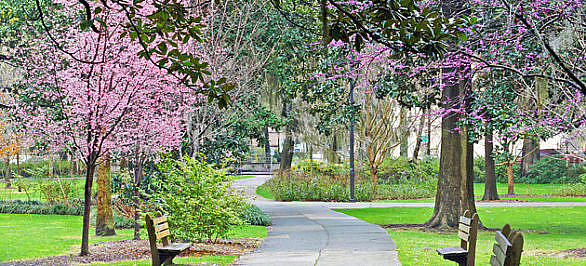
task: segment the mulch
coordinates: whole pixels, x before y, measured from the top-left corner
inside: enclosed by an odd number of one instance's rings
[[[80,256],[77,254],[73,254],[28,260],[24,260],[0,263],[0,265],[22,266],[35,265],[48,265],[55,266],[60,265],[87,264],[97,262],[113,262],[117,261],[151,259],[149,244],[147,240],[123,240],[121,241],[110,241],[98,243],[90,245],[90,255],[86,256]],[[182,253],[179,257],[192,256],[213,256],[234,255],[238,256],[252,251],[260,245],[260,241],[256,239],[220,239],[215,242],[211,241],[203,241],[195,243],[187,250]]]

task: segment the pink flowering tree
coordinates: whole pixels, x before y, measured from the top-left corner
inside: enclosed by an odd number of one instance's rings
[[[78,25],[72,25],[59,31],[48,40],[38,40],[37,49],[30,49],[29,84],[19,95],[17,112],[31,134],[51,144],[55,148],[65,148],[77,153],[86,166],[83,225],[81,255],[89,255],[89,219],[93,178],[96,167],[107,154],[124,149],[128,149],[142,145],[154,151],[167,149],[177,144],[182,126],[176,110],[176,100],[186,96],[186,90],[176,76],[137,55],[143,49],[142,45],[127,38],[123,20],[126,14],[102,7],[99,18],[98,33],[80,29]],[[158,133],[157,141],[153,141],[153,135]],[[97,2],[95,8],[100,8],[101,3]],[[55,43],[62,44],[58,48]]]

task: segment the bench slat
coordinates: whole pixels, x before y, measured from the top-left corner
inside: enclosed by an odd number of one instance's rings
[[[470,240],[469,239],[469,234],[466,233],[462,231],[458,231],[458,237],[463,240],[466,241]]]
[[[495,239],[503,251],[507,251],[512,245],[506,237],[499,231],[497,231],[495,235]]]
[[[459,225],[459,230],[464,232],[466,233],[470,233],[470,226],[465,225],[461,223]]]
[[[494,255],[499,263],[501,263],[501,265],[503,265],[505,261],[506,257],[506,252],[505,250],[504,252],[498,244],[494,244],[493,247],[493,251]]]
[[[155,231],[157,233],[169,228],[168,223],[165,222],[165,223],[158,225],[154,225]]]
[[[163,216],[161,217],[156,218],[151,220],[153,220],[153,224],[156,225],[158,225],[159,224],[167,221],[167,217],[165,216]]]
[[[472,220],[472,219],[467,217],[461,216],[459,222],[465,225],[469,226],[471,224]]]
[[[156,233],[156,239],[160,239],[166,237],[170,235],[170,231],[169,230],[166,230],[162,231],[158,233]]]
[[[490,262],[491,266],[502,266],[504,265],[500,263],[494,255],[491,255]]]

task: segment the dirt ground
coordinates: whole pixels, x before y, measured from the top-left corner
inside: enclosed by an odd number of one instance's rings
[[[48,265],[55,266],[60,265],[87,264],[95,262],[111,262],[127,260],[151,259],[149,244],[147,240],[123,240],[121,241],[111,241],[92,244],[90,247],[90,255],[86,256],[80,256],[76,254],[49,257],[38,259],[16,261],[4,263],[0,263],[0,265],[28,266],[29,265]],[[260,241],[255,239],[227,239],[223,240],[219,240],[215,243],[209,242],[203,242],[193,243],[192,247],[182,253],[179,257],[190,256],[211,256],[234,255],[239,256],[245,253],[250,252],[260,245]]]

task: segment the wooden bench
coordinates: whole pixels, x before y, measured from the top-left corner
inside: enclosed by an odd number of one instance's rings
[[[479,219],[476,213],[472,214],[469,210],[466,210],[459,220],[458,232],[458,236],[461,240],[461,243],[459,247],[449,247],[437,249],[438,254],[443,256],[444,259],[457,262],[461,266],[473,266],[475,262],[475,256]]]
[[[490,259],[490,264],[493,266],[519,266],[520,264],[522,250],[524,242],[522,234],[518,232],[511,231],[510,225],[506,224],[501,231],[497,231],[495,237],[496,242],[493,247],[493,254]]]
[[[171,243],[168,238],[170,234],[168,223],[166,217],[160,217],[153,219],[147,214],[146,217],[146,228],[148,232],[153,266],[159,266],[162,264],[172,264],[173,258],[191,246],[191,243]],[[157,247],[157,240],[161,239],[162,247]]]

